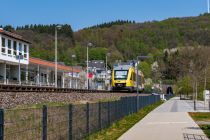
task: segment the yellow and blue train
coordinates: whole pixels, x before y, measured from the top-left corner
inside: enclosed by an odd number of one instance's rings
[[[142,72],[140,71],[139,70],[137,75],[137,71],[134,66],[130,65],[125,65],[121,64],[123,65],[118,65],[113,68],[112,73],[112,82],[111,80],[112,90],[115,91],[119,91],[128,90],[130,92],[136,91],[137,89],[138,88],[140,92],[144,90],[144,76]],[[137,85],[137,77],[138,79],[138,87]]]

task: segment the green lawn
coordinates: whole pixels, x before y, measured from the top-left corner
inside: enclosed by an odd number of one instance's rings
[[[194,113],[190,112],[189,114],[195,121],[199,121],[210,122],[210,112],[195,112],[197,113],[193,112]],[[207,136],[209,139],[210,137],[210,125],[199,125],[199,126],[204,132]]]
[[[162,104],[162,102],[158,102],[158,103],[145,107],[137,112],[137,113],[127,116],[111,125],[110,127],[99,132],[93,134],[86,138],[84,139],[89,140],[116,140],[118,138],[129,129],[139,121],[143,118],[150,112],[157,107]]]

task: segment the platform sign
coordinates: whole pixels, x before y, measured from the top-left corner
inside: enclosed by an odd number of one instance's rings
[[[204,90],[203,94],[204,96],[204,100],[209,100],[209,96],[210,92],[209,90]]]

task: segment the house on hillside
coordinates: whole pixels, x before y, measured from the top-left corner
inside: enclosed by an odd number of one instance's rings
[[[90,85],[93,89],[97,89],[99,90],[103,89],[107,89],[107,87],[109,83],[110,82],[106,82],[106,81],[110,81],[111,77],[109,70],[110,71],[108,68],[106,72],[106,67],[104,61],[102,60],[93,60],[88,62],[89,65],[88,70],[89,68],[89,73],[90,73],[93,75],[90,79]]]

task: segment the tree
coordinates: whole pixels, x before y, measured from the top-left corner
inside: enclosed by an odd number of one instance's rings
[[[15,29],[10,25],[6,25],[5,27],[4,25],[4,30],[11,32],[14,32]]]
[[[146,63],[148,62],[142,61],[144,62],[140,62],[139,67],[138,65],[139,69],[143,72],[145,78],[151,78],[151,68],[150,64]]]
[[[179,89],[180,94],[186,94],[187,96],[191,93],[193,92],[193,88],[191,83],[191,79],[192,80],[190,76],[188,76],[190,75],[186,76],[181,79],[177,82],[177,84],[180,90]]]

